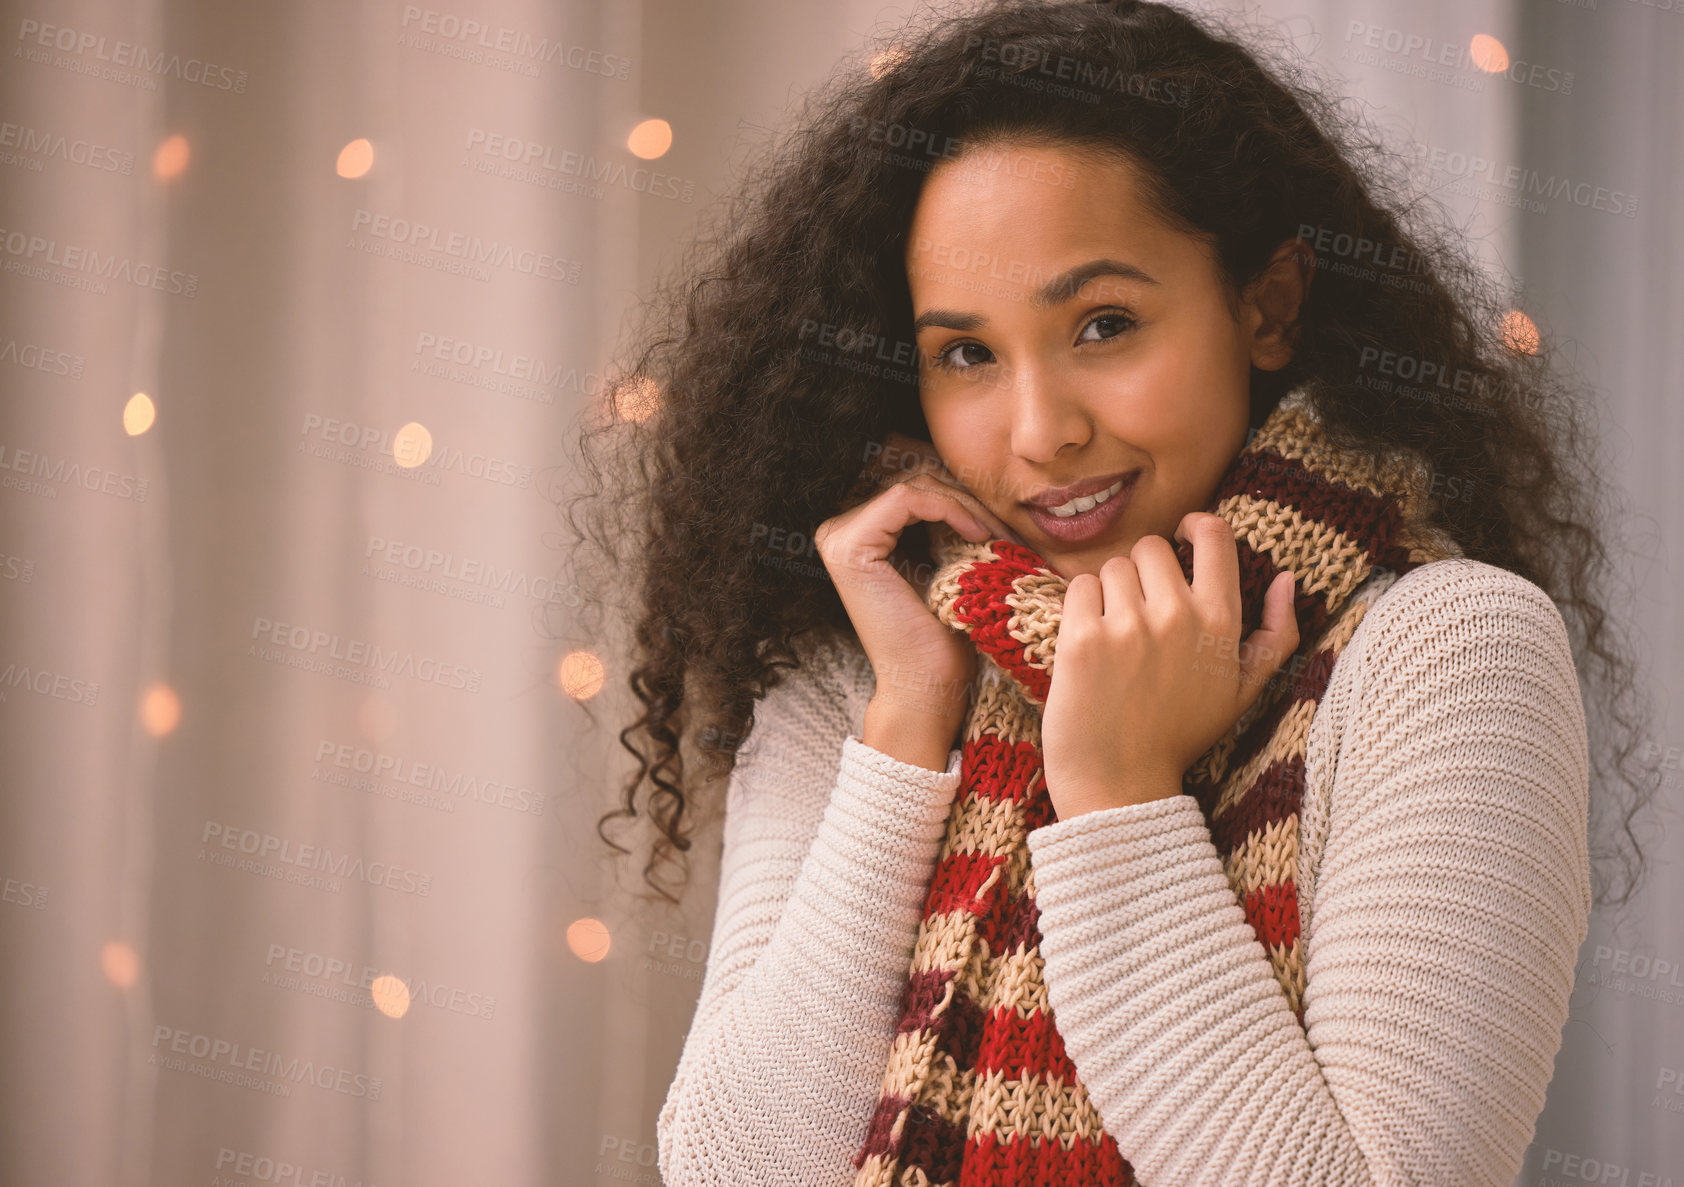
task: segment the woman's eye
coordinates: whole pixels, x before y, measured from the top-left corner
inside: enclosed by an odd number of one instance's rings
[[[1127,314],[1119,312],[1110,312],[1098,316],[1089,321],[1083,330],[1081,340],[1099,341],[1118,336],[1137,325],[1134,318]],[[1102,333],[1095,337],[1089,337],[1087,331],[1108,323],[1113,327],[1110,333]]]
[[[991,354],[982,344],[973,342],[961,342],[947,348],[933,357],[934,364],[939,368],[954,370],[968,369],[985,363],[989,359],[963,355],[966,350],[979,352],[983,355]],[[965,358],[963,362],[953,361],[956,354]]]
[[[933,365],[939,369],[953,371],[977,368],[993,360],[992,352],[980,343],[967,341],[956,343],[931,357]],[[1112,311],[1095,316],[1084,327],[1079,341],[1104,341],[1118,336],[1134,328],[1138,323],[1132,315],[1119,311]],[[1087,333],[1097,327],[1106,327],[1094,336]]]

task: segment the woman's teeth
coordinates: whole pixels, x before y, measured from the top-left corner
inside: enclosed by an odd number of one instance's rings
[[[1105,490],[1092,495],[1078,497],[1064,504],[1046,509],[1050,514],[1062,518],[1067,518],[1087,511],[1111,498],[1121,490],[1127,479],[1122,479]]]

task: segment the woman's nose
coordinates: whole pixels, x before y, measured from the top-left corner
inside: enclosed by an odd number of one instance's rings
[[[1011,375],[1012,397],[1009,403],[1012,419],[1010,439],[1013,453],[1031,463],[1049,463],[1066,445],[1082,445],[1091,435],[1092,423],[1084,403],[1069,385],[1043,368],[1025,367]]]

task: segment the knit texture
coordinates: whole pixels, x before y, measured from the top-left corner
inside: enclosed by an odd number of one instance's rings
[[[963,735],[961,780],[927,897],[882,1092],[857,1161],[856,1187],[1039,1187],[1135,1184],[1133,1169],[1104,1125],[1065,1047],[1049,1005],[1026,834],[1056,819],[1042,768],[1040,718],[1053,676],[1066,580],[1030,549],[1002,539],[973,544],[939,523],[930,532],[938,568],[927,598],[941,621],[967,634],[979,653],[980,678]],[[1295,607],[1302,642],[1299,659],[1186,774],[1183,792],[1197,800],[1243,915],[1266,950],[1286,1003],[1302,1025],[1303,968],[1296,897],[1296,848],[1284,839],[1297,829],[1307,728],[1339,652],[1357,627],[1365,607],[1349,597],[1378,565],[1400,572],[1440,556],[1419,533],[1405,544],[1403,528],[1423,511],[1404,470],[1394,467],[1385,480],[1330,443],[1295,392],[1246,443],[1219,483],[1211,507],[1234,531],[1239,558],[1242,637],[1260,622],[1264,591],[1282,569],[1298,574]],[[1176,548],[1185,578],[1192,580],[1193,549],[1183,540]],[[1214,647],[1205,662],[1224,662]]]
[[[1279,840],[1296,855],[1302,1022],[1230,879],[1198,797],[1187,795],[1041,825],[1026,834],[1049,1007],[1101,1125],[1145,1183],[1511,1183],[1543,1102],[1589,911],[1583,719],[1565,631],[1549,599],[1523,579],[1475,561],[1443,559],[1404,576],[1377,569],[1349,599],[1370,609],[1334,667],[1307,730],[1302,813]],[[938,773],[881,756],[858,739],[875,676],[853,641],[820,650],[763,701],[730,783],[714,935],[700,1002],[657,1125],[661,1174],[668,1184],[849,1184],[899,1032],[907,976],[961,773],[962,750]]]

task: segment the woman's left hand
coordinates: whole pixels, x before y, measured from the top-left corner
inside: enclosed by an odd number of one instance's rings
[[[1300,643],[1293,607],[1295,576],[1282,572],[1266,592],[1261,624],[1242,644],[1238,552],[1230,525],[1218,515],[1194,511],[1183,517],[1173,535],[1193,543],[1193,580],[1189,586],[1170,542],[1158,535],[1142,536],[1128,555],[1110,558],[1097,574],[1079,574],[1069,581],[1063,606],[1050,686],[1042,717],[1042,752],[1047,790],[1060,820],[1090,811],[1165,798],[1182,792],[1182,777],[1195,760],[1225,734],[1261,693],[1265,683]]]

